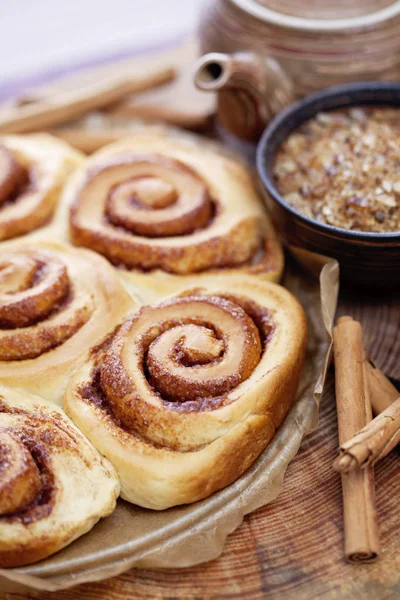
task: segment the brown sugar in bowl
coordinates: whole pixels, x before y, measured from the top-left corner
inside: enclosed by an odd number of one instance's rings
[[[364,106],[400,107],[400,84],[391,83],[367,82],[334,87],[309,96],[292,105],[273,119],[263,135],[257,149],[257,169],[263,185],[265,201],[287,246],[300,248],[339,260],[342,281],[353,285],[378,289],[400,287],[400,231],[380,233],[344,229],[320,222],[302,214],[287,202],[278,191],[273,172],[275,159],[280,148],[285,139],[302,124],[311,119],[321,112]]]

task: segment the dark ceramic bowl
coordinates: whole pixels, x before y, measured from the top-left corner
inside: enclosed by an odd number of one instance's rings
[[[391,83],[367,82],[334,87],[304,98],[279,114],[270,124],[262,136],[257,149],[257,169],[264,187],[266,202],[286,245],[298,247],[337,259],[340,264],[341,280],[365,287],[393,287],[400,286],[400,232],[384,233],[371,233],[352,231],[316,222],[298,212],[285,201],[276,189],[272,172],[273,163],[278,149],[287,136],[302,123],[312,118],[320,111],[328,111],[356,105],[377,105],[400,106],[400,84]]]

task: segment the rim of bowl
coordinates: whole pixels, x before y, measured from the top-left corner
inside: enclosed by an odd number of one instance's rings
[[[328,112],[333,110],[355,106],[396,106],[400,109],[400,83],[380,82],[362,82],[335,86],[309,95],[292,104],[275,116],[265,130],[257,146],[256,163],[258,174],[266,191],[275,201],[304,223],[327,234],[332,234],[357,241],[400,241],[400,230],[395,232],[367,232],[347,229],[319,222],[303,214],[294,208],[280,195],[273,180],[272,167],[277,152],[283,142],[294,130],[320,112]],[[281,129],[286,129],[287,126],[288,130],[274,149],[272,154],[266,161],[266,155],[270,145],[274,142]],[[362,99],[358,96],[363,93],[370,97]]]

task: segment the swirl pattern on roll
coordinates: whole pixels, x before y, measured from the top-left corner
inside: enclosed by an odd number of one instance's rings
[[[122,480],[122,497],[144,506],[158,509],[200,499],[236,479],[260,453],[285,415],[293,399],[304,357],[306,330],[303,313],[294,298],[283,288],[263,281],[248,282],[246,278],[225,276],[224,281],[210,278],[206,286],[191,290],[153,306],[145,306],[124,323],[107,342],[93,353],[90,360],[74,379],[65,397],[66,411],[94,444],[115,466]],[[229,451],[232,455],[232,464],[224,470],[218,462]]]
[[[58,373],[67,376],[82,352],[100,341],[134,305],[120,284],[116,274],[104,259],[88,251],[80,251],[56,244],[13,244],[0,252],[0,378],[5,383],[28,388],[45,395],[46,383],[53,387],[58,397],[62,397],[63,387],[57,377]]]
[[[55,212],[61,189],[71,171],[81,163],[81,155],[63,142],[45,134],[39,134],[28,136],[5,136],[0,139],[0,241],[7,240],[33,232],[49,224]]]
[[[21,360],[35,358],[65,342],[83,326],[93,314],[95,305],[92,295],[88,289],[84,289],[78,294],[69,278],[66,266],[59,258],[40,250],[33,249],[27,254],[25,249],[11,251],[0,254],[0,360]]]
[[[189,143],[156,135],[142,134],[129,141],[114,144],[93,155],[68,186],[66,193],[67,203],[71,204],[70,231],[73,242],[77,245],[86,246],[104,255],[115,265],[146,272],[158,269],[172,274],[183,275],[225,268],[246,268],[263,272],[280,272],[282,267],[280,247],[255,191],[249,174],[243,166],[230,158]]]
[[[19,566],[35,562],[59,550],[91,529],[96,522],[113,511],[119,492],[119,482],[112,465],[102,458],[93,447],[59,408],[39,398],[17,390],[0,387],[0,566],[5,567]]]

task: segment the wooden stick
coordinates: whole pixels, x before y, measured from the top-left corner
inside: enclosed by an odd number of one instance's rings
[[[137,74],[126,73],[107,80],[95,83],[73,90],[62,91],[52,96],[20,106],[9,106],[0,113],[0,132],[13,133],[20,133],[45,129],[78,117],[89,111],[94,110],[112,104],[129,94],[149,89],[171,79],[174,75],[174,70],[169,67],[163,67],[149,72]]]
[[[354,437],[340,447],[340,455],[333,464],[333,468],[337,471],[343,473],[348,473],[353,470],[375,465],[377,461],[387,455],[400,441],[400,397],[384,411],[369,423]]]
[[[368,376],[372,409],[374,414],[378,415],[388,408],[399,396],[399,392],[396,388],[384,374],[370,362],[367,362],[366,365]]]
[[[333,335],[334,347],[336,397],[339,437],[339,444],[343,445],[371,420],[372,416],[369,396],[368,381],[365,356],[362,341],[360,324],[349,317],[341,317],[334,329]],[[359,471],[355,471],[341,475],[342,483],[344,518],[345,557],[349,562],[356,563],[372,562],[379,556],[380,548],[375,504],[374,481],[374,474],[371,466]]]

